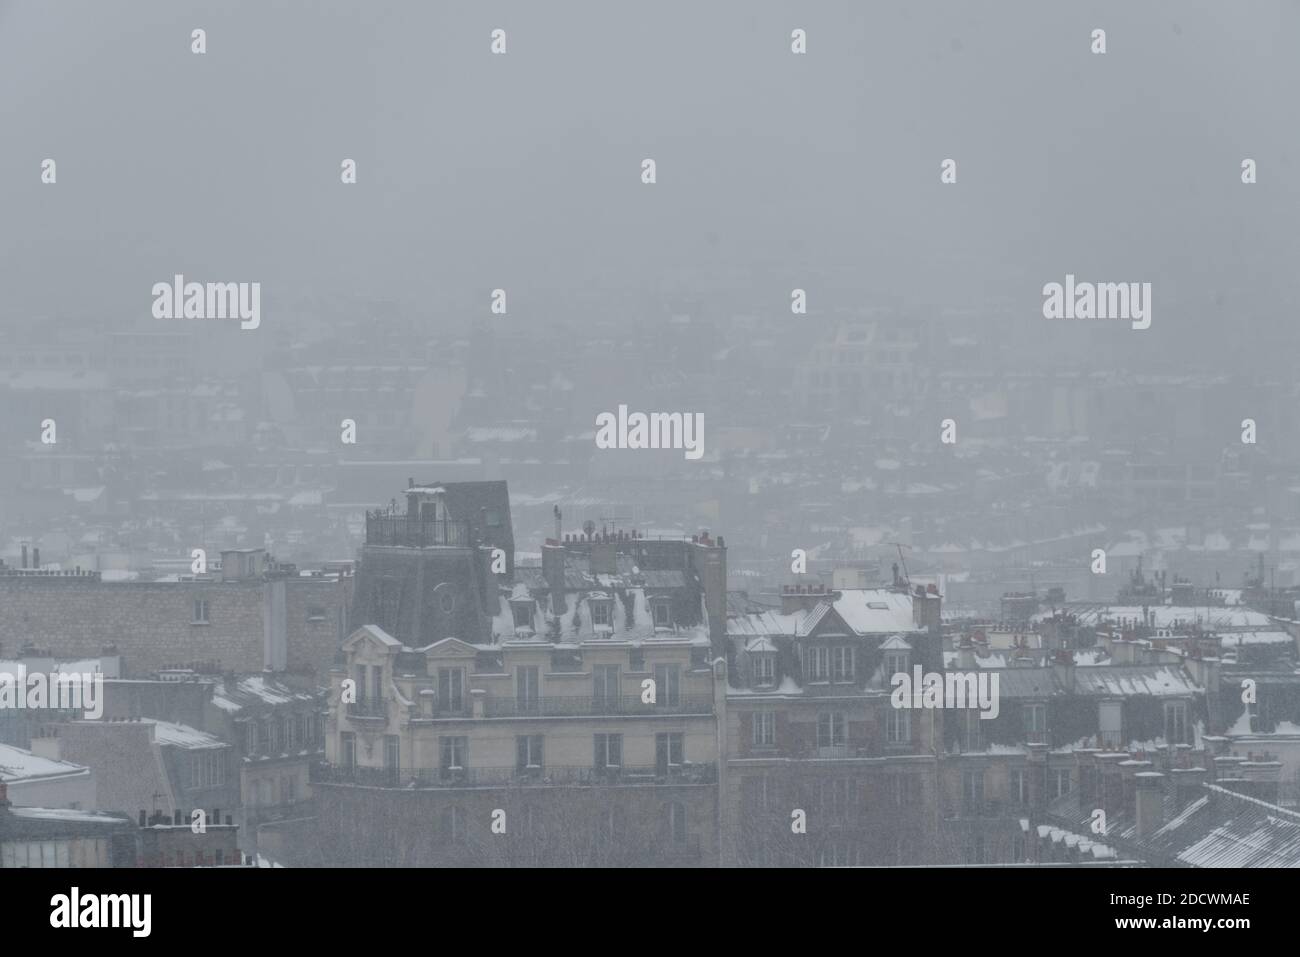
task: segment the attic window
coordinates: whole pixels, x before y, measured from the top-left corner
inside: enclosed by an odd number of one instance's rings
[[[612,599],[592,599],[589,603],[593,626],[612,627]]]
[[[502,516],[500,511],[496,509],[487,509],[485,512],[485,523],[487,527],[496,528],[502,526]]]
[[[894,675],[901,673],[906,674],[908,670],[908,663],[909,655],[907,651],[901,650],[887,651],[885,657],[885,677],[887,681],[892,679]]]
[[[755,686],[769,686],[775,683],[775,655],[771,653],[756,653],[753,658],[754,680]]]
[[[517,629],[531,629],[533,626],[533,609],[531,601],[520,600],[511,602],[514,624]]]
[[[325,607],[320,605],[309,605],[307,608],[307,620],[310,622],[317,622],[324,621],[327,616]]]
[[[652,608],[654,627],[659,628],[672,628],[671,613],[671,607],[667,599],[653,601]]]

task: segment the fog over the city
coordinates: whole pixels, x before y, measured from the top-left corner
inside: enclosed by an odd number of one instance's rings
[[[1292,0],[1102,2],[849,0],[537,0],[427,3],[402,0],[0,0],[0,866],[1244,866],[1300,863],[1300,268],[1299,5]],[[52,689],[88,687],[93,709],[33,692],[26,675]],[[181,833],[197,812],[213,827]]]

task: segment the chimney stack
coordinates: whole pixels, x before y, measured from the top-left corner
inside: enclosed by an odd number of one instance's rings
[[[1161,772],[1145,771],[1136,774],[1136,808],[1137,832],[1139,837],[1148,837],[1163,826],[1163,786],[1164,776]]]

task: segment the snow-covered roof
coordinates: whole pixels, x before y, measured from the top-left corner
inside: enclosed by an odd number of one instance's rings
[[[15,784],[29,781],[90,773],[86,767],[68,762],[48,758],[37,755],[30,751],[9,745],[0,744],[0,780],[8,784]]]
[[[225,743],[213,735],[186,725],[154,719],[146,719],[155,726],[154,740],[159,744],[190,750],[227,747]]]

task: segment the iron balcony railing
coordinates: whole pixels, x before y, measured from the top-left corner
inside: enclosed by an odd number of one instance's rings
[[[387,717],[387,701],[382,698],[364,698],[347,704],[347,712],[350,717]]]
[[[490,697],[485,700],[484,715],[488,717],[562,716],[597,715],[711,714],[713,710],[713,698],[707,695],[681,696],[651,704],[643,703],[640,696],[594,696],[572,695],[568,696],[545,696],[521,700],[516,697]]]
[[[713,762],[662,766],[624,766],[590,767],[568,766],[513,767],[379,768],[317,764],[311,768],[311,781],[318,783],[354,784],[364,786],[404,788],[535,786],[668,785],[716,784],[718,767]]]
[[[366,541],[367,545],[417,547],[450,546],[465,547],[471,545],[471,531],[469,522],[445,520],[422,520],[417,517],[402,515],[392,515],[381,512],[368,512],[366,518]]]

